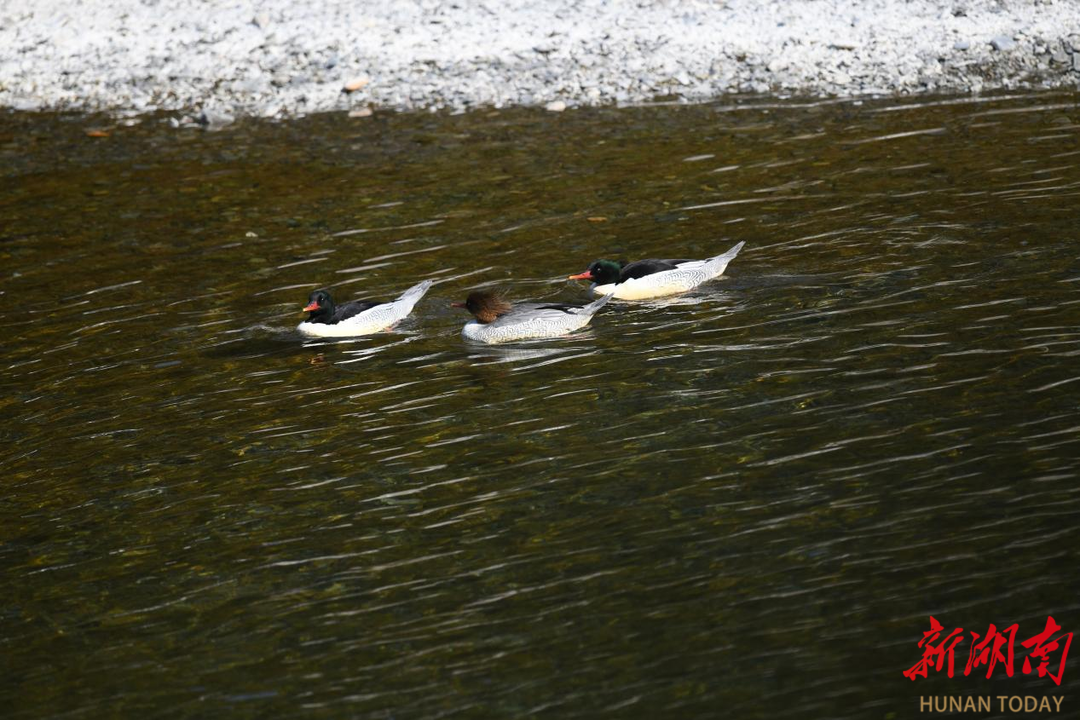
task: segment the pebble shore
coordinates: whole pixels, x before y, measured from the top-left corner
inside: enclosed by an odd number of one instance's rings
[[[1076,0],[657,0],[653,2],[609,0],[492,1],[388,0],[369,2],[275,0],[223,2],[199,0],[102,0],[83,4],[53,0],[6,0],[0,7],[0,106],[22,110],[67,109],[132,114],[163,110],[196,114],[205,120],[226,122],[236,116],[283,117],[343,110],[361,116],[375,109],[415,110],[539,105],[554,110],[583,105],[637,104],[661,98],[697,103],[732,93],[845,96],[981,91],[1038,87],[1080,87],[1080,3]]]

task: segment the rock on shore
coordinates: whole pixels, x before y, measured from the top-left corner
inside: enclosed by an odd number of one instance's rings
[[[117,0],[77,3],[7,0],[0,7],[0,105],[20,109],[84,109],[124,113],[174,109],[208,117],[279,116],[364,108],[426,109],[518,105],[549,107],[645,102],[660,96],[698,102],[734,92],[772,92],[825,95],[967,92],[1024,87],[1080,87],[1080,11],[1075,0],[671,0],[667,1],[575,0],[478,2],[474,0],[293,1]]]

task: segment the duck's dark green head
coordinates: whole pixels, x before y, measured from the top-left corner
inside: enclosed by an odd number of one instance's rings
[[[308,304],[302,309],[310,314],[307,322],[328,322],[333,315],[334,311],[334,304],[329,292],[324,289],[312,292],[309,297]]]
[[[597,260],[592,263],[585,272],[575,275],[569,276],[569,279],[585,279],[590,280],[598,285],[604,285],[618,282],[621,275],[621,267],[620,263],[609,260]]]

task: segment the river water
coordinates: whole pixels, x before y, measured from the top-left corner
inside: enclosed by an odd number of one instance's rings
[[[910,718],[923,695],[1069,695],[1069,686],[1031,675],[963,676],[967,645],[957,648],[958,677],[906,678],[932,614],[949,630],[1020,624],[1017,647],[1052,615],[1068,632],[1080,629],[1080,484],[1080,107],[1076,94],[1039,94],[840,103],[749,98],[693,107],[665,106],[546,113],[534,110],[241,122],[217,132],[175,128],[157,116],[132,123],[74,115],[0,114],[3,478],[0,512],[0,653],[7,661],[0,691],[13,717],[439,718],[444,717]],[[484,348],[459,337],[465,315],[448,307],[476,286],[500,286],[514,299],[586,300],[584,286],[564,279],[598,258],[706,257],[747,242],[725,277],[676,300],[609,304],[585,331],[564,339]],[[396,330],[350,341],[306,342],[293,333],[309,291],[330,286],[338,298],[389,298],[427,277],[438,284]]]

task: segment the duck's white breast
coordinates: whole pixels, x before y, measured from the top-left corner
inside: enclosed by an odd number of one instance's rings
[[[351,337],[372,334],[386,329],[408,316],[416,304],[432,286],[432,281],[426,280],[410,288],[395,301],[379,304],[336,324],[301,322],[297,328],[300,333],[310,337]]]
[[[723,256],[708,260],[691,261],[680,264],[677,268],[651,274],[619,283],[594,286],[592,290],[595,295],[613,294],[614,299],[637,300],[662,297],[686,292],[722,273],[728,262]]]
[[[371,334],[386,329],[391,323],[386,322],[385,318],[363,318],[366,314],[376,308],[372,309],[347,320],[334,324],[303,322],[298,325],[297,329],[301,334],[311,337],[351,337]]]
[[[610,283],[602,285],[596,285],[595,283],[590,286],[591,293],[594,297],[598,297],[611,294],[617,286],[613,283]]]
[[[520,340],[559,337],[588,324],[593,315],[580,315],[559,313],[560,317],[523,317],[520,322],[508,322],[504,320],[491,324],[483,324],[476,321],[470,321],[463,327],[462,334],[467,339],[490,344]]]
[[[656,273],[617,284],[609,284],[592,287],[592,291],[595,296],[599,296],[613,294],[613,298],[627,300],[638,300],[666,296],[686,292],[704,280],[694,277],[695,273],[678,269]]]
[[[298,329],[302,334],[313,337],[351,337],[372,334],[383,330],[405,317],[412,307],[400,307],[400,300],[395,302],[379,304],[343,321],[333,324],[303,322],[298,325]]]

